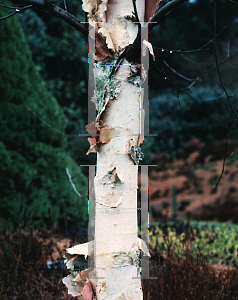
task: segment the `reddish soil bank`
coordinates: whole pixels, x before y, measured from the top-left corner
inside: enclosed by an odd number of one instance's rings
[[[201,144],[198,140],[194,140],[187,144],[180,154],[178,159],[174,159],[165,154],[161,153],[154,156],[154,163],[157,167],[152,167],[149,175],[150,217],[150,221],[158,221],[166,216],[170,218],[173,214],[172,201],[172,192],[173,186],[176,186],[177,212],[177,219],[213,221],[238,223],[238,147],[233,143],[228,145],[227,157],[233,152],[232,156],[226,160],[224,172],[222,178],[216,188],[214,188],[220,177],[223,167],[223,162],[225,142],[209,145]]]

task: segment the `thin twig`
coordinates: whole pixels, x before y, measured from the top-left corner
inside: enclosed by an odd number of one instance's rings
[[[60,18],[66,22],[71,26],[87,36],[88,34],[88,30],[87,26],[83,25],[79,19],[65,10],[56,5],[49,1],[41,0],[18,0],[19,5],[20,4],[28,4],[35,8],[39,8],[43,10],[47,11],[53,15],[54,15]]]
[[[166,49],[159,47],[153,46],[153,48],[160,50],[163,52],[178,53],[191,53],[200,51],[204,50],[202,51],[206,51],[209,49],[200,49],[186,50],[179,49],[179,50]]]
[[[163,62],[173,73],[174,73],[185,80],[194,82],[195,80],[195,82],[199,80],[199,77],[198,77],[195,79],[188,78],[181,74],[170,66],[164,59]]]
[[[183,54],[181,52],[181,56],[186,60],[193,64],[200,65],[207,65],[205,66],[210,65],[214,65],[214,62],[207,63],[197,62],[191,59],[190,59]]]
[[[81,137],[79,136],[73,135],[69,135],[62,132],[53,127],[48,123],[40,117],[27,105],[26,106],[29,112],[30,110],[34,116],[35,116],[42,122],[50,128],[60,134],[67,137],[73,138],[77,138],[77,139]]]
[[[231,117],[232,113],[234,114],[237,119],[238,119],[238,117],[233,107],[228,94],[222,78],[219,66],[217,54],[216,34],[216,0],[214,0],[213,4],[214,4],[213,10],[214,24],[214,54],[216,65],[217,70],[221,84],[225,93],[229,104],[231,109],[230,114],[226,128],[227,133],[226,136],[225,152],[224,154],[223,165],[221,173],[219,178],[216,184],[213,188],[216,188],[219,183],[221,180],[224,172],[225,166],[225,162],[227,158],[227,148],[229,132],[228,130]]]
[[[17,10],[15,9],[24,9],[21,7],[14,7],[2,4],[0,4],[0,6],[5,8]]]
[[[32,7],[32,5],[21,7],[13,7],[1,4],[0,5],[0,6],[6,8],[10,9],[14,9],[15,11],[12,13],[11,13],[8,15],[0,18],[0,20],[4,20],[11,17],[20,12],[30,8]]]
[[[86,198],[82,196],[77,190],[74,183],[73,182],[70,174],[68,168],[66,168],[66,172],[69,178],[69,182],[70,182],[76,194],[81,198]]]
[[[201,81],[198,76],[197,80],[194,81],[189,85],[186,87],[180,89],[184,91],[191,88],[197,81]]]
[[[220,70],[219,65],[217,54],[216,34],[216,0],[214,0],[214,54],[216,65],[217,70],[222,87],[225,93],[229,104],[231,109],[237,120],[238,120],[238,117],[234,109],[230,100],[230,98],[227,91],[222,78]]]
[[[202,76],[198,78],[199,79],[194,82],[194,83],[198,81],[201,81],[209,75],[215,70],[217,69],[217,68],[216,64],[214,67],[210,69],[207,73]],[[218,62],[218,64],[219,66],[226,62],[230,59],[234,57],[234,56],[238,54],[238,51],[235,51],[233,54]],[[186,90],[184,89],[188,89],[192,86],[190,84],[189,86],[182,89]],[[186,59],[188,59],[187,57]],[[194,61],[193,63],[195,63]],[[198,62],[197,64],[199,64]]]
[[[174,90],[175,88],[176,94],[178,90],[179,91],[187,95],[193,100],[199,102],[206,101],[210,101],[215,100],[223,96],[224,96],[225,93],[224,93],[221,95],[220,96],[209,99],[200,99],[194,98],[191,94],[187,92],[183,89],[179,87],[172,81],[167,77],[165,71],[161,67],[159,68],[153,61],[152,64],[154,64],[155,68],[159,70],[160,72],[164,74],[164,77],[169,83]],[[222,121],[217,119],[213,117],[212,117],[205,111],[201,108],[199,109],[208,117],[218,122],[220,122]],[[188,124],[189,126],[189,123]]]
[[[60,182],[64,182],[68,181],[68,179],[64,180],[56,179],[52,179],[55,181]],[[71,176],[71,179],[75,178],[83,173],[81,173],[81,172],[73,176]]]
[[[191,50],[174,50],[161,48],[153,46],[153,48],[168,52],[173,53],[173,52],[178,53],[190,53],[197,52],[203,50],[207,50],[202,48],[204,48],[214,40],[214,37],[202,46],[199,48]],[[226,29],[228,28],[226,27],[225,27],[216,35],[218,36]]]
[[[67,12],[67,9],[66,0],[64,0],[64,7]]]
[[[16,11],[6,16],[0,18],[0,20],[4,20],[11,17],[19,12],[20,11]]]
[[[174,82],[170,80],[170,79],[166,77],[165,71],[161,68],[160,72],[163,72],[165,77],[164,77],[170,84],[174,89],[176,93],[177,97],[177,98],[179,105],[182,115],[191,131],[194,131],[191,127],[183,111],[179,95],[177,91],[178,90]],[[155,67],[157,68],[156,64]]]
[[[230,115],[228,121],[228,123],[226,127],[226,132],[227,130],[226,137],[225,150],[223,162],[222,170],[219,178],[217,182],[213,188],[216,189],[218,185],[222,178],[225,168],[225,161],[233,155],[233,151],[228,157],[226,157],[227,155],[227,147],[228,143],[229,131],[228,129],[230,120],[231,118],[232,112],[231,110]]]

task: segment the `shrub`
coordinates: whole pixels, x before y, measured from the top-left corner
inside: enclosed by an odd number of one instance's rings
[[[47,226],[48,209],[51,211],[54,224],[59,217],[79,223],[84,226],[87,224],[87,199],[78,197],[68,180],[66,172],[67,167],[72,176],[78,175],[73,180],[79,192],[86,198],[88,187],[88,180],[79,169],[77,165],[66,153],[67,141],[65,137],[46,125],[43,120],[58,130],[64,132],[66,124],[66,120],[63,111],[55,99],[47,90],[34,65],[21,28],[16,17],[0,22],[0,38],[3,42],[0,48],[0,92],[1,96],[0,109],[0,186],[1,193],[0,210],[0,217],[11,223],[16,223],[18,219],[17,214],[24,206],[30,215],[34,212],[32,219],[35,226]],[[29,111],[29,106],[42,120]],[[0,15],[4,15],[3,8],[0,8]]]

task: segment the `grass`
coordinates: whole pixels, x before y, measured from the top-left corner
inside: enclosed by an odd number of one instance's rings
[[[209,263],[229,265],[234,267],[238,267],[238,225],[232,225],[217,223],[211,223],[193,221],[189,222],[179,222],[155,223],[151,225],[150,234],[150,244],[153,249],[157,249],[168,254],[168,253],[173,246],[174,252],[178,257],[185,258],[187,249],[183,246],[186,244],[189,248],[189,253],[194,257],[199,257],[204,259]]]

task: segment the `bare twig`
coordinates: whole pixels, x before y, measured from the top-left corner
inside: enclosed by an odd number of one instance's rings
[[[68,181],[68,179],[64,180],[58,179],[52,179],[55,181],[60,182],[64,182]],[[81,173],[81,172],[73,176],[71,176],[71,179],[75,178],[83,173]]]
[[[193,84],[200,79],[199,78],[198,76],[196,79],[193,79],[186,77],[178,72],[174,69],[164,60],[163,59],[163,63],[174,73],[185,80],[194,82]]]
[[[202,49],[202,48],[190,50],[184,50],[180,49],[174,50],[170,49],[166,49],[159,47],[153,46],[153,48],[160,50],[163,52],[178,53],[191,53],[200,51],[204,50],[202,51],[206,51],[209,49]]]
[[[183,89],[179,87],[172,81],[167,77],[165,71],[161,67],[160,65],[160,69],[154,62],[152,62],[154,65],[156,69],[160,71],[160,73],[163,73],[164,77],[174,89],[176,92],[178,98],[178,96],[177,91],[181,92],[189,96],[192,100],[200,102],[205,101],[210,101],[221,98],[225,93],[217,97],[209,99],[198,99],[194,97],[189,93],[187,92]],[[201,108],[199,109],[208,117],[218,122],[222,122],[221,121],[213,117],[212,117],[205,111]],[[181,109],[181,105],[180,103],[180,107]],[[188,122],[188,125],[190,128],[189,124]],[[180,101],[180,98],[179,99]]]
[[[223,89],[225,93],[229,104],[231,109],[230,114],[226,128],[227,133],[226,135],[225,154],[224,152],[223,167],[220,176],[216,184],[213,188],[216,188],[219,183],[221,180],[224,172],[225,166],[225,162],[227,158],[227,148],[229,132],[228,129],[232,113],[234,114],[237,119],[238,119],[238,117],[234,109],[230,100],[230,96],[229,96],[223,81],[223,78],[222,78],[219,66],[217,53],[216,36],[216,0],[214,0],[213,4],[214,4],[213,8],[214,26],[214,54],[216,65],[217,70],[220,81]]]
[[[0,18],[0,20],[4,20],[13,16],[19,12],[20,11],[16,11],[6,16]]]
[[[214,65],[214,62],[210,62],[209,64],[209,62],[207,63],[198,62],[191,59],[185,56],[185,55],[181,53],[181,56],[186,60],[193,64],[200,65]]]
[[[231,111],[228,121],[228,123],[226,127],[226,132],[227,130],[226,137],[225,150],[223,162],[222,170],[219,178],[217,182],[213,188],[216,189],[218,185],[222,178],[225,168],[225,161],[233,155],[233,151],[227,158],[227,147],[228,143],[229,131],[228,129],[230,120],[231,119],[232,111]]]
[[[50,128],[60,134],[67,137],[73,138],[77,138],[77,139],[81,137],[74,135],[69,135],[62,132],[53,127],[48,123],[45,121],[34,112],[30,107],[26,105],[26,106],[29,112],[30,110],[34,116],[35,116],[42,122]]]
[[[197,81],[201,81],[201,79],[199,79],[199,77],[189,85],[186,87],[180,89],[183,91],[184,91],[191,88]]]
[[[64,7],[65,11],[67,11],[67,7],[66,0],[64,0]]]
[[[198,81],[201,81],[213,72],[213,71],[217,69],[217,65],[214,66],[214,67],[210,69],[207,73],[200,77],[190,85],[187,87],[183,88],[183,90],[189,89],[192,85]],[[238,54],[238,51],[235,51],[233,54],[218,62],[218,66],[219,66],[226,62],[230,59],[234,57],[234,56]],[[191,61],[192,63],[201,64],[203,63],[198,63]],[[186,59],[190,61],[187,57]]]
[[[214,38],[213,36],[213,38],[209,40],[209,41],[199,48],[191,50],[176,50],[166,49],[160,48],[153,46],[155,49],[159,49],[163,51],[166,51],[171,53],[175,52],[176,53],[190,53],[197,52],[202,50],[206,50],[202,48],[204,48],[212,42],[213,42]],[[218,33],[217,33],[216,37],[217,37],[226,29],[228,28],[226,27],[225,27]]]
[[[21,7],[13,7],[6,5],[0,4],[0,6],[8,9],[14,9],[15,11],[6,16],[0,18],[0,20],[4,20],[13,16],[16,14],[18,14],[18,13],[27,9],[32,8],[32,5]]]
[[[29,7],[14,7],[2,4],[0,4],[0,6],[6,8],[11,9],[15,9],[13,10],[20,9],[18,10],[22,9],[25,9]],[[30,7],[31,7],[31,6],[30,5]]]
[[[18,0],[19,5],[20,4],[27,4],[32,5],[32,8],[39,8],[46,11],[50,12],[53,15],[57,16],[82,33],[87,36],[88,35],[88,31],[87,26],[83,25],[80,20],[73,15],[71,14],[67,11],[52,3],[48,0]]]
[[[216,0],[214,0],[214,53],[216,65],[217,70],[222,87],[227,97],[228,102],[231,109],[237,120],[238,120],[238,117],[234,109],[230,100],[230,96],[229,96],[223,81],[220,70],[219,65],[217,53],[216,36]]]
[[[82,196],[77,190],[74,183],[73,182],[70,174],[68,168],[66,168],[66,172],[69,178],[69,182],[70,182],[76,194],[81,198],[86,198]]]
[[[155,67],[162,73],[164,74],[164,77],[170,84],[174,89],[177,96],[177,98],[179,105],[182,115],[191,131],[193,131],[193,130],[190,125],[183,111],[182,105],[181,104],[180,97],[178,93],[178,89],[173,81],[171,81],[168,77],[167,79],[166,74],[164,70],[162,69],[164,68],[159,69],[155,64],[154,62]]]

